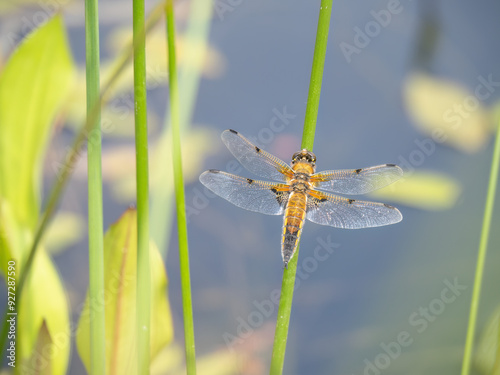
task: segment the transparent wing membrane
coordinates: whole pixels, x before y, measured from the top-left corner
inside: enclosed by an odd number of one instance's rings
[[[317,191],[311,191],[308,196],[306,217],[311,221],[318,224],[331,226],[336,228],[355,229],[383,226],[396,223],[402,220],[402,215],[396,208],[386,204],[349,199]]]
[[[364,194],[388,185],[398,180],[403,176],[403,172],[401,168],[393,164],[385,164],[372,167],[353,170],[336,170],[320,172],[312,175],[311,180],[316,188],[342,194],[352,194],[350,195]]]
[[[221,136],[222,140],[230,151],[245,168],[256,175],[276,181],[285,182],[292,177],[293,173],[292,169],[286,163],[274,156],[257,147],[237,132],[233,130],[225,130]]]
[[[263,182],[245,178],[216,170],[210,170],[200,174],[200,181],[209,189],[216,194],[232,203],[238,207],[252,211],[270,215],[279,215],[283,213],[288,200],[289,190],[289,186],[284,184],[278,184]]]

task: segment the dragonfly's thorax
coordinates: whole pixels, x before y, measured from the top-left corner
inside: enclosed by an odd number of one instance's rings
[[[307,173],[300,172],[296,172],[293,177],[289,182],[289,184],[291,187],[292,191],[305,193],[310,190],[312,186],[310,182],[310,175]]]

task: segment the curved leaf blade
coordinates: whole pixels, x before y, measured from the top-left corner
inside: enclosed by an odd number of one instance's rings
[[[135,374],[137,370],[136,355],[137,334],[135,329],[136,309],[137,239],[137,214],[135,209],[128,209],[118,221],[110,227],[104,237],[105,295],[101,302],[106,311],[106,373],[111,374]],[[162,348],[173,339],[173,327],[169,304],[166,293],[167,279],[161,256],[156,247],[152,243],[150,247],[151,267],[151,313],[151,361],[157,355]],[[88,296],[78,325],[77,338],[77,350],[88,371],[90,367],[90,321],[92,314],[89,310]]]

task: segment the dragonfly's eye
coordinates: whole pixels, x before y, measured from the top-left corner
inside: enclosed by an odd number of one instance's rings
[[[316,162],[316,158],[314,154],[315,153],[313,153],[309,151],[307,151],[306,158],[307,160],[313,164],[317,163]]]

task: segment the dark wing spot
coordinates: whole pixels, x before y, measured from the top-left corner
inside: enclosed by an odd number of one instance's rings
[[[246,179],[249,184],[251,184],[255,181],[252,179],[248,178]]]
[[[229,131],[235,134],[238,134],[238,132],[232,129],[229,129]]]
[[[280,206],[284,206],[287,203],[288,199],[288,195],[284,193],[279,191],[275,188],[272,188],[271,191],[276,195],[276,199]]]
[[[355,170],[356,174],[358,174],[363,170],[361,169],[357,169]]]
[[[209,169],[208,171],[211,173],[220,173],[220,171],[215,169]]]
[[[258,154],[261,150],[259,147],[255,146],[255,149]]]
[[[348,199],[348,203],[351,204],[356,201],[353,199]]]
[[[395,164],[386,164],[386,166],[390,167],[394,167],[397,165]]]
[[[384,206],[391,209],[394,209],[396,207],[390,206],[392,205],[386,204],[384,202]]]
[[[316,208],[318,207],[320,203],[327,201],[327,198],[318,198],[310,196],[308,198],[309,203],[310,201],[312,206],[312,207]]]

